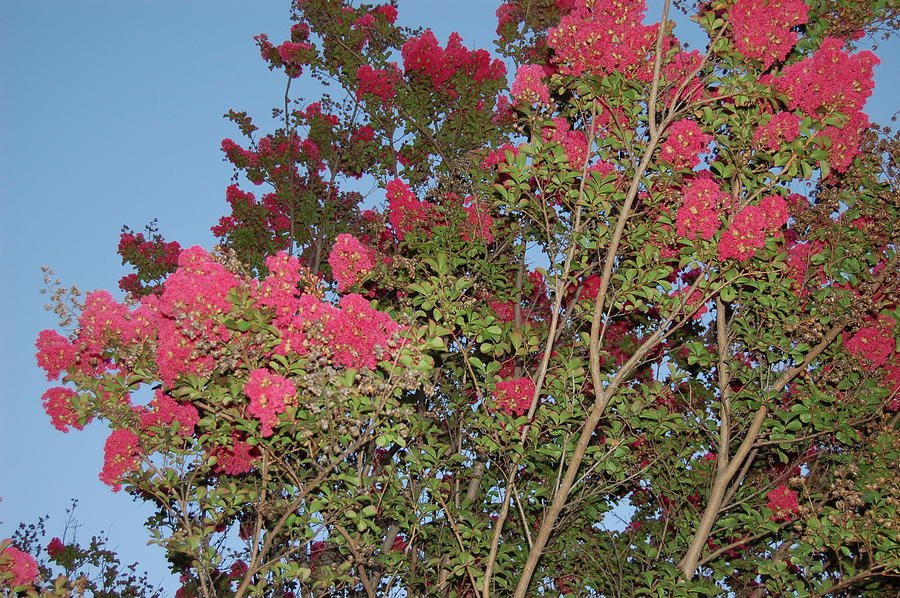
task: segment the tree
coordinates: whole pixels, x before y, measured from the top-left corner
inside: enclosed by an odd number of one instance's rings
[[[508,91],[505,63],[453,36],[444,45],[430,32],[396,27],[396,7],[301,0],[295,4],[290,39],[276,45],[265,34],[256,37],[263,59],[288,79],[277,130],[262,136],[246,112],[228,112],[246,141],[223,140],[222,149],[241,177],[271,189],[259,198],[234,183],[225,194],[232,211],[213,228],[222,244],[212,252],[125,230],[119,252],[138,271],[121,284],[134,301],[121,304],[104,290],[87,295],[68,336],[45,330],[38,339],[38,362],[59,385],[43,395],[46,411],[63,432],[101,417],[112,425],[101,480],[158,506],[147,526],[183,580],[182,596],[354,595],[817,596],[892,595],[900,569],[897,481],[900,356],[896,348],[898,322],[896,140],[870,124],[862,109],[871,91],[875,54],[853,48],[858,34],[894,26],[897,10],[884,2],[741,0],[686,7],[710,40],[704,51],[686,49],[675,35],[667,1],[659,22],[645,25],[643,0],[517,0],[498,7],[498,50],[515,71]],[[304,73],[345,93],[310,104],[292,99],[291,84]],[[368,210],[349,180],[365,175],[386,191],[387,210]],[[155,395],[148,405],[133,405],[129,396],[148,387]]]

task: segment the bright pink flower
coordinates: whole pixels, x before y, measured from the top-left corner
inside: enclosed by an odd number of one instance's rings
[[[787,521],[791,519],[798,509],[797,492],[790,490],[784,485],[780,485],[767,493],[767,507],[773,511],[773,515],[769,518],[773,521]]]
[[[122,488],[120,483],[122,476],[138,468],[143,451],[138,436],[129,430],[125,429],[119,429],[112,432],[106,441],[104,448],[104,465],[99,477],[101,481],[112,487],[114,492],[118,492]]]
[[[870,324],[862,327],[849,337],[844,339],[844,345],[848,352],[863,358],[870,364],[870,369],[876,369],[886,364],[895,347],[895,337],[894,333],[895,321],[889,316],[883,315]]]
[[[378,361],[392,357],[387,351],[393,344],[400,327],[390,316],[371,307],[370,302],[359,294],[351,293],[341,298],[339,312],[325,324],[325,335],[330,340],[329,347],[332,351],[334,363],[345,368],[360,369],[376,369]]]
[[[78,420],[78,414],[72,405],[72,399],[78,395],[70,389],[63,387],[55,387],[49,389],[42,395],[43,405],[46,412],[51,419],[53,426],[57,429],[63,432],[68,432],[70,427],[80,430],[84,427]],[[90,423],[92,418],[88,418],[86,423]]]
[[[753,144],[758,148],[776,152],[782,149],[782,145],[793,141],[799,134],[799,125],[801,121],[800,117],[790,112],[779,112],[770,118],[766,124],[758,127],[753,136]]]
[[[718,257],[723,261],[730,258],[734,258],[741,262],[747,261],[754,255],[756,250],[765,246],[767,236],[779,229],[785,224],[788,218],[787,204],[782,196],[769,196],[760,201],[759,205],[746,207],[736,214],[730,226],[721,236],[718,247],[719,252]]]
[[[207,347],[216,347],[230,339],[230,331],[217,319],[231,311],[232,306],[228,299],[231,290],[241,285],[240,279],[221,264],[214,261],[204,249],[195,246],[184,250],[179,257],[179,268],[167,278],[157,306],[158,313],[157,324],[159,341],[157,351],[157,363],[161,379],[171,387],[180,375],[190,373],[202,376],[210,376],[215,369],[217,363]]]
[[[65,546],[62,542],[60,538],[54,537],[48,544],[46,548],[47,552],[51,559],[62,553],[65,549]]]
[[[748,206],[736,215],[731,225],[721,236],[718,248],[718,258],[723,261],[730,258],[734,258],[741,262],[749,260],[754,254],[756,250],[765,246],[765,235],[764,214],[758,206]]]
[[[389,218],[390,223],[398,239],[403,241],[407,232],[420,230],[428,233],[432,220],[433,205],[428,202],[419,200],[405,182],[398,178],[388,182],[386,195],[388,200]]]
[[[831,144],[827,146],[830,165],[834,171],[841,173],[845,172],[856,156],[860,155],[860,143],[862,135],[869,125],[868,115],[860,111],[850,113],[846,123],[841,127],[831,126],[825,127],[816,138],[817,145],[826,146],[820,140],[824,137],[828,137]]]
[[[585,72],[603,76],[619,72],[647,82],[652,74],[648,58],[655,40],[658,24],[642,25],[646,5],[644,0],[632,0],[625,2],[618,0],[575,0],[570,3],[571,9],[560,21],[558,26],[549,30],[546,45],[554,51],[554,59],[561,73],[578,76]]]
[[[356,94],[357,99],[361,99],[367,95],[372,95],[381,99],[383,106],[391,104],[396,94],[396,87],[400,82],[401,76],[399,71],[395,65],[390,69],[376,69],[367,64],[359,66],[356,74],[359,85]]]
[[[809,8],[802,0],[738,0],[730,10],[730,20],[735,46],[745,57],[761,61],[765,71],[776,61],[783,61],[797,41],[798,35],[791,29],[809,22],[807,16]]]
[[[373,11],[376,15],[379,15],[385,19],[389,24],[393,24],[396,20],[398,13],[397,9],[391,5],[382,5],[374,8]]]
[[[546,106],[550,105],[549,89],[542,81],[548,74],[548,69],[540,65],[530,65],[526,64],[519,67],[510,89],[511,96],[518,103],[534,104],[540,103]]]
[[[456,33],[451,33],[446,48],[441,47],[431,30],[426,30],[422,35],[410,38],[401,49],[406,74],[412,77],[420,77],[430,81],[435,91],[444,92],[454,98],[458,95],[455,89],[455,80],[468,85],[472,83],[479,84],[485,81],[500,81],[505,77],[506,71],[504,64],[498,59],[492,59],[486,50],[469,50],[463,46],[461,37]]]
[[[691,169],[700,163],[699,155],[707,152],[708,146],[713,139],[711,135],[704,134],[697,123],[688,119],[683,119],[672,124],[668,129],[668,134],[660,149],[661,160],[671,164],[674,170]]]
[[[270,436],[273,432],[273,426],[277,424],[279,414],[284,412],[288,406],[296,401],[297,389],[293,382],[282,376],[271,372],[263,367],[251,371],[243,391],[251,399],[247,411],[262,423],[261,432],[263,436]]]
[[[515,319],[515,304],[510,301],[506,302],[494,301],[490,301],[489,306],[497,317],[501,322],[513,322]]]
[[[179,403],[160,389],[156,389],[154,400],[141,414],[141,429],[146,430],[151,427],[159,427],[164,428],[174,423],[178,423],[177,430],[179,435],[189,437],[193,435],[195,426],[199,420],[199,414],[196,408],[189,403]]]
[[[9,587],[27,586],[36,582],[39,574],[39,570],[35,559],[29,554],[19,550],[10,544],[0,554],[0,575],[12,573],[12,579],[3,584],[9,583]]]
[[[773,81],[776,89],[788,96],[790,110],[800,109],[807,116],[816,117],[821,108],[825,113],[831,108],[847,114],[861,110],[874,87],[873,67],[881,62],[873,53],[866,51],[851,55],[843,50],[844,41],[827,37],[812,56],[783,68],[782,75]]]
[[[679,236],[693,240],[699,238],[705,240],[711,239],[720,226],[719,210],[728,203],[729,195],[721,190],[709,171],[704,170],[687,180],[682,190],[682,204],[676,212],[676,231]]]
[[[503,38],[507,33],[506,29],[507,25],[514,25],[521,21],[523,15],[520,7],[514,3],[507,2],[500,5],[495,12],[495,14],[498,20],[496,30],[497,35]]]
[[[494,403],[499,410],[510,415],[520,416],[526,414],[530,408],[535,389],[534,383],[529,378],[517,378],[519,379],[506,380],[498,382],[493,397]]]
[[[52,330],[42,330],[39,335],[35,345],[38,350],[36,356],[38,366],[47,371],[47,380],[55,380],[59,378],[62,372],[68,369],[76,359],[76,348],[69,340]]]
[[[255,460],[259,457],[259,449],[242,440],[236,432],[232,434],[232,442],[231,446],[217,446],[210,453],[216,457],[215,472],[230,475],[239,475],[248,472],[253,469]]]
[[[374,250],[365,246],[352,235],[344,233],[338,236],[328,257],[328,262],[331,267],[333,276],[338,285],[338,291],[343,292],[357,284],[368,276],[377,267],[377,255]]]
[[[488,169],[495,166],[507,163],[507,153],[510,153],[514,158],[519,152],[517,147],[507,143],[492,151],[488,154],[482,162],[481,167],[484,169]]]

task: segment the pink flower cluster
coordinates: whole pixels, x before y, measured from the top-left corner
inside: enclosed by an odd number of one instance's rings
[[[788,96],[790,110],[798,109],[808,116],[817,117],[837,112],[847,116],[848,120],[842,127],[828,126],[822,131],[822,135],[828,136],[832,143],[829,152],[833,169],[843,173],[858,153],[859,137],[862,130],[868,126],[868,118],[861,111],[874,86],[873,69],[880,62],[873,53],[866,51],[851,55],[843,50],[843,41],[833,38],[826,38],[820,47],[812,56],[784,68],[780,77],[774,79],[774,88]]]
[[[64,552],[66,548],[60,538],[54,537],[48,544],[46,548],[48,554],[52,559]]]
[[[338,291],[343,292],[355,285],[367,277],[375,268],[377,264],[377,255],[374,250],[363,245],[357,238],[352,235],[344,233],[338,236],[328,257],[328,262],[331,267],[333,276],[338,285]]]
[[[119,429],[112,432],[106,441],[104,447],[104,465],[99,477],[102,482],[111,486],[114,492],[118,492],[121,488],[120,482],[123,475],[136,469],[143,454],[138,436],[129,430],[125,429]]]
[[[426,30],[422,35],[410,38],[401,49],[406,74],[420,77],[430,80],[436,91],[445,92],[452,97],[458,96],[452,79],[458,79],[460,84],[467,85],[473,82],[477,84],[487,81],[499,81],[505,77],[506,69],[502,61],[490,58],[490,54],[485,49],[470,50],[462,45],[462,38],[456,33],[451,33],[446,48],[442,48],[431,30]]]
[[[766,237],[783,226],[787,221],[788,217],[787,204],[782,196],[769,196],[760,201],[758,206],[747,206],[737,213],[728,229],[721,235],[718,246],[718,258],[723,261],[732,258],[742,262],[749,260],[754,254],[756,250],[765,246]]]
[[[270,64],[270,68],[284,67],[287,74],[292,78],[299,77],[302,73],[302,65],[308,63],[313,54],[313,47],[308,41],[310,30],[306,24],[296,24],[291,29],[291,39],[276,47],[269,40],[267,34],[260,34],[254,37],[260,51],[261,57]]]
[[[179,403],[160,389],[156,389],[153,403],[142,411],[140,421],[141,429],[146,431],[149,427],[157,427],[164,428],[174,423],[178,424],[177,430],[179,435],[189,437],[193,435],[195,426],[199,420],[199,414],[196,408],[189,403]],[[152,435],[152,431],[147,433]]]
[[[569,167],[575,170],[580,170],[584,168],[589,152],[587,135],[582,131],[576,131],[570,130],[570,125],[567,119],[563,117],[557,117],[553,119],[553,127],[548,127],[543,130],[543,136],[545,141],[552,141],[562,145],[569,163]]]
[[[505,38],[507,33],[512,33],[512,27],[519,23],[524,15],[517,3],[507,2],[500,5],[494,13],[498,20],[497,23],[496,34],[502,38]]]
[[[78,414],[72,404],[72,399],[78,395],[70,389],[63,387],[54,387],[49,389],[42,395],[43,405],[45,411],[51,419],[52,426],[66,434],[70,427],[75,429],[82,430],[83,426],[78,419]],[[90,423],[91,417],[84,423]]]
[[[154,318],[158,334],[157,364],[160,377],[166,384],[173,386],[180,375],[189,373],[207,377],[215,370],[216,360],[210,353],[201,349],[201,345],[218,345],[227,341],[231,337],[224,325],[216,321],[216,317],[229,313],[232,307],[228,299],[230,291],[240,286],[240,280],[220,263],[213,261],[207,252],[197,245],[183,251],[179,257],[179,269],[167,279],[157,305],[158,315]]]
[[[889,316],[883,315],[872,322],[862,327],[851,336],[844,339],[844,345],[848,352],[863,358],[869,363],[871,369],[876,369],[887,364],[889,358],[894,351],[896,341],[894,333],[895,321]]]
[[[326,324],[325,334],[330,339],[334,363],[346,368],[361,369],[375,369],[379,360],[389,358],[389,354],[379,355],[379,349],[384,350],[390,347],[400,330],[400,326],[387,315],[372,308],[368,300],[358,294],[353,293],[340,298],[340,313]]]
[[[389,105],[396,95],[396,88],[401,80],[401,74],[395,64],[392,69],[375,69],[370,65],[366,64],[359,67],[356,74],[359,85],[356,92],[357,99],[361,99],[367,95],[372,95],[381,99],[383,107]]]
[[[534,383],[529,378],[519,378],[517,379],[507,380],[501,381],[496,384],[496,389],[493,397],[494,403],[500,411],[511,415],[520,416],[527,413],[531,405],[535,389]]]
[[[793,279],[792,288],[800,297],[808,293],[804,288],[806,281],[811,257],[823,250],[824,246],[819,240],[812,243],[795,243],[788,248],[787,275]]]
[[[534,104],[540,103],[546,106],[550,105],[549,89],[542,79],[549,74],[546,67],[539,65],[531,65],[527,64],[519,67],[514,80],[510,88],[510,92],[513,99],[518,103]]]
[[[36,356],[38,366],[46,371],[48,380],[57,380],[63,372],[68,369],[74,364],[77,354],[77,348],[69,340],[52,330],[42,330],[39,335],[35,345],[38,350]]]
[[[702,303],[704,296],[703,290],[695,290],[690,295],[685,302],[683,312],[688,313],[693,312],[692,319],[699,320],[703,314],[707,313],[708,309],[707,305]],[[684,300],[681,296],[687,294],[688,288],[684,288],[676,291],[671,296],[677,297],[679,303]]]
[[[865,51],[852,55],[843,50],[843,41],[833,38],[826,38],[812,56],[783,68],[782,75],[773,81],[776,89],[788,96],[790,109],[799,109],[806,115],[815,116],[820,112],[835,110],[848,114],[862,109],[874,89],[873,68],[881,62],[871,51]]]
[[[697,123],[687,118],[673,123],[669,127],[667,137],[661,146],[660,155],[661,160],[671,165],[675,170],[690,169],[696,166],[700,163],[699,155],[707,152],[709,143],[714,139],[711,135],[704,134]]]
[[[263,436],[270,436],[273,432],[273,427],[278,421],[278,415],[284,412],[289,405],[296,402],[297,389],[293,382],[282,376],[271,372],[263,367],[251,371],[243,390],[250,399],[248,412],[259,420],[262,425],[261,431]]]
[[[519,152],[518,148],[509,143],[505,143],[497,149],[490,151],[481,164],[482,169],[488,169],[492,167],[507,163],[507,152],[511,153],[514,158]]]
[[[232,434],[232,442],[231,446],[219,446],[212,450],[210,454],[216,458],[215,469],[216,473],[224,473],[228,475],[239,475],[250,471],[254,466],[254,462],[259,456],[259,449],[251,445],[244,440],[236,432]]]
[[[738,0],[730,10],[730,19],[735,46],[745,57],[761,61],[765,71],[775,62],[784,60],[799,38],[792,28],[808,23],[809,7],[801,0]]]
[[[647,82],[651,75],[648,58],[657,33],[658,24],[650,25],[641,24],[647,8],[644,0],[575,0],[569,3],[573,8],[560,21],[558,26],[549,30],[546,45],[555,52],[553,59],[558,65],[560,73],[577,76],[587,72],[603,76],[615,73],[622,73]]]
[[[430,228],[433,218],[434,205],[428,202],[419,200],[405,182],[398,178],[388,182],[386,190],[389,212],[389,221],[398,239],[402,241],[407,233],[419,230],[427,232]]]
[[[39,574],[38,566],[34,558],[29,554],[18,549],[10,544],[0,554],[0,588],[8,584],[12,588],[20,586],[26,586],[36,582]],[[11,579],[7,582],[1,577],[11,574]],[[2,542],[11,542],[9,538]]]
[[[767,493],[767,507],[773,511],[773,515],[769,518],[773,521],[789,521],[797,511],[799,506],[797,498],[798,496],[796,491],[789,490],[785,485],[780,485]]]
[[[782,111],[772,116],[767,123],[757,128],[753,137],[753,143],[755,147],[773,152],[781,150],[783,144],[792,142],[799,134],[799,125],[801,121],[800,117],[790,112]]]
[[[272,309],[277,314],[273,323],[283,340],[275,352],[286,355],[291,353],[306,354],[314,341],[320,350],[330,355],[335,364],[346,368],[375,369],[380,358],[375,354],[387,350],[392,344],[401,327],[387,315],[372,308],[367,300],[358,294],[348,294],[341,299],[339,308],[324,302],[309,294],[302,294],[298,289],[301,267],[297,259],[282,252],[266,261],[271,273],[262,283],[254,295],[259,305]]]
[[[720,226],[719,209],[728,203],[729,195],[721,190],[709,171],[704,170],[699,172],[688,180],[682,189],[683,201],[676,214],[676,231],[679,236],[693,240],[699,238],[705,240],[711,239]]]
[[[391,5],[381,5],[373,8],[373,13],[384,19],[388,24],[394,24],[397,18],[398,14],[397,8]]]

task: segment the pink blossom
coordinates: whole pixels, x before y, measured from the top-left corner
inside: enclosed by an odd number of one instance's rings
[[[396,87],[400,81],[400,75],[399,70],[394,65],[392,69],[376,69],[367,64],[359,66],[356,75],[359,84],[356,93],[357,99],[361,99],[367,95],[372,95],[381,99],[383,107],[390,104],[396,95]]]
[[[790,490],[784,485],[780,485],[767,493],[767,507],[773,511],[773,515],[769,518],[773,521],[787,521],[791,519],[798,509],[797,492]]]
[[[783,61],[799,38],[791,29],[807,23],[809,7],[801,0],[737,0],[730,12],[730,20],[735,46],[745,57],[761,61],[764,71],[777,61]]]
[[[519,378],[518,379],[506,380],[498,382],[493,397],[494,403],[499,410],[510,415],[521,416],[529,411],[535,390],[535,385],[529,378]]]
[[[804,114],[815,117],[821,109],[833,109],[848,114],[862,109],[874,86],[873,69],[880,61],[873,53],[866,51],[851,55],[843,50],[844,41],[827,37],[812,56],[783,68],[782,75],[774,80],[775,88],[788,96],[790,110],[800,109]]]
[[[178,435],[189,437],[193,435],[195,426],[199,420],[199,414],[196,408],[189,403],[179,403],[160,389],[156,389],[154,400],[141,414],[141,429],[146,430],[151,427],[157,427],[164,428],[176,422]]]
[[[333,276],[338,285],[338,291],[343,292],[357,284],[368,276],[375,268],[377,264],[377,255],[375,251],[365,246],[352,235],[344,233],[338,236],[328,257],[328,262],[331,267]]]
[[[35,559],[29,554],[19,550],[10,544],[0,554],[0,575],[8,574],[12,573],[12,579],[7,582],[11,588],[30,585],[37,581],[39,570]],[[2,542],[12,542],[9,538]]]
[[[759,205],[745,207],[735,216],[730,226],[721,236],[718,247],[720,260],[734,258],[741,262],[747,261],[754,255],[756,250],[765,246],[767,236],[785,224],[788,218],[787,204],[781,196],[769,196],[760,201]]]
[[[396,20],[398,13],[397,9],[391,5],[381,5],[374,8],[373,12],[381,17],[390,24],[393,24]]]
[[[895,321],[889,316],[883,315],[870,324],[863,326],[852,335],[844,340],[844,345],[848,352],[863,358],[870,364],[870,369],[876,369],[886,364],[895,347],[895,338],[894,331]]]
[[[254,466],[254,462],[259,456],[259,451],[257,447],[253,446],[241,439],[238,433],[234,432],[231,439],[232,443],[230,446],[218,446],[210,452],[216,458],[215,473],[224,473],[228,475],[239,475],[250,471]]]
[[[753,143],[757,148],[775,152],[781,150],[783,145],[792,142],[799,134],[799,125],[801,121],[800,117],[790,112],[779,112],[770,118],[766,124],[758,127],[753,136]]]
[[[486,50],[469,50],[463,46],[461,37],[456,33],[451,33],[446,48],[441,48],[432,30],[426,30],[422,35],[410,38],[401,49],[406,74],[413,78],[421,78],[430,81],[435,91],[445,92],[452,97],[457,97],[454,80],[469,84],[473,82],[477,84],[487,81],[498,81],[504,78],[506,71],[505,67],[499,59],[491,60],[490,55]]]
[[[720,226],[719,209],[728,203],[729,195],[721,190],[709,171],[704,170],[687,180],[682,190],[682,203],[676,214],[676,231],[679,236],[689,239],[711,239]]]
[[[334,364],[347,368],[360,369],[375,369],[379,361],[390,358],[388,351],[401,327],[386,314],[371,307],[370,302],[359,294],[351,293],[341,298],[340,307],[334,318],[325,323],[325,334],[330,341],[329,346],[333,353]]]
[[[699,155],[706,152],[709,144],[714,138],[710,135],[704,134],[697,123],[688,119],[684,119],[674,122],[668,129],[668,134],[660,149],[660,159],[672,165],[673,169],[677,170],[693,168],[700,163]]]
[[[62,542],[60,538],[54,537],[48,544],[46,548],[48,555],[52,558],[54,558],[65,550],[65,546]]]
[[[119,429],[112,432],[106,441],[104,448],[104,466],[99,476],[101,481],[112,487],[114,492],[118,492],[121,488],[121,480],[122,476],[138,468],[143,451],[138,436],[129,430],[125,429]]]
[[[428,202],[419,200],[405,182],[398,178],[391,181],[387,184],[387,194],[390,223],[398,239],[402,241],[407,233],[418,230],[428,232],[432,219],[433,205]]]
[[[261,433],[264,437],[272,435],[274,426],[278,421],[278,415],[286,410],[288,406],[296,401],[297,389],[293,382],[282,376],[271,372],[263,367],[251,371],[243,391],[251,399],[247,411],[262,423]]]
[[[38,350],[36,356],[38,366],[47,371],[47,380],[55,380],[59,378],[62,372],[70,368],[76,358],[76,348],[69,340],[52,330],[42,330],[39,335],[35,345]]]
[[[565,7],[571,9],[560,21],[558,26],[549,30],[546,43],[554,52],[554,59],[561,73],[578,76],[585,72],[603,76],[615,73],[623,73],[643,81],[649,81],[651,71],[648,59],[659,25],[642,25],[646,7],[644,0],[624,2],[617,0],[575,0]]]
[[[549,89],[542,81],[548,74],[546,67],[534,64],[532,65],[527,64],[519,67],[514,80],[510,88],[510,92],[512,97],[516,102],[521,103],[533,104],[540,103],[546,106],[550,105]]]
[[[53,426],[64,433],[68,432],[70,427],[80,430],[84,427],[79,421],[78,413],[72,405],[72,401],[77,395],[73,390],[63,387],[56,387],[48,389],[42,396],[43,405],[46,412],[51,419]],[[89,423],[92,419],[90,416],[85,423]]]

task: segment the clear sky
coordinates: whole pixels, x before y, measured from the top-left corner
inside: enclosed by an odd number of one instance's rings
[[[231,108],[247,111],[263,124],[283,92],[284,75],[266,70],[251,36],[266,31],[275,43],[288,37],[288,1],[184,0],[81,1],[77,2],[7,2],[4,6],[0,35],[0,264],[3,284],[0,294],[0,373],[3,381],[0,404],[0,539],[10,536],[17,523],[50,513],[49,536],[61,535],[64,511],[70,497],[80,498],[81,541],[104,529],[124,561],[139,560],[156,581],[165,578],[166,566],[161,549],[144,547],[148,537],[142,524],[149,511],[123,493],[114,494],[98,480],[107,428],[96,422],[81,432],[61,433],[52,428],[39,400],[48,384],[34,362],[34,340],[39,330],[56,327],[55,317],[42,309],[40,265],[50,265],[66,285],[76,284],[83,290],[105,288],[115,292],[118,278],[127,272],[114,252],[123,223],[139,230],[154,217],[167,239],[209,247],[214,241],[208,229],[227,211],[223,193],[232,173],[218,148],[222,137],[241,137],[222,115]],[[400,0],[400,23],[431,27],[443,43],[451,31],[459,31],[466,45],[492,49],[496,2],[489,0]],[[899,44],[892,42],[882,48],[876,93],[866,110],[874,120],[885,124],[896,109]],[[652,0],[650,14],[658,14],[659,0]]]

